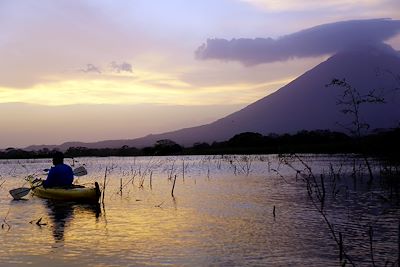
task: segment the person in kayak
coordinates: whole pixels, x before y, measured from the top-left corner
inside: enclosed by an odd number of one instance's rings
[[[52,187],[68,187],[72,185],[73,179],[74,174],[72,169],[69,165],[65,164],[64,163],[64,154],[61,152],[56,152],[53,156],[53,164],[54,166],[50,169],[46,180],[43,181],[43,187],[47,188]]]

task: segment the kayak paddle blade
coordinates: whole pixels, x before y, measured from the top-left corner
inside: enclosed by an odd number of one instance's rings
[[[14,199],[17,200],[18,200],[25,196],[30,192],[31,188],[21,187],[22,188],[18,188],[10,190],[9,192]]]
[[[74,175],[80,177],[78,176],[83,176],[87,174],[88,173],[86,169],[84,168],[86,167],[81,166],[73,170]]]

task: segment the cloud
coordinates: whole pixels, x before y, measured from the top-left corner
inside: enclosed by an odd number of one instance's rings
[[[96,73],[100,74],[102,73],[99,67],[96,66],[92,64],[87,64],[85,67],[85,68],[79,70],[80,72],[89,73]]]
[[[127,72],[132,73],[132,65],[128,63],[124,62],[123,62],[119,64],[115,62],[111,62],[110,66],[113,73],[114,72],[119,73],[123,72]]]
[[[281,61],[285,61],[294,58],[315,57],[334,53],[361,45],[375,45],[380,44],[394,36],[400,32],[400,20],[382,19],[372,19],[370,20],[358,20],[339,22],[321,25],[277,38],[278,39],[266,38],[260,38],[250,39],[244,38],[228,40],[224,39],[208,39],[206,43],[200,46],[195,53],[196,58],[201,60],[214,59],[229,61],[238,61],[245,65],[253,65]]]
[[[150,31],[144,31],[141,22],[136,21],[137,17],[132,12],[138,13],[142,11],[132,8],[137,1],[96,1],[86,0],[78,1],[60,0],[56,1],[48,0],[28,0],[23,3],[18,1],[6,0],[0,0],[0,87],[19,89],[27,89],[42,83],[46,83],[55,79],[69,79],[73,76],[96,74],[100,71],[102,75],[111,72],[108,64],[116,59],[135,60],[137,56],[144,54],[153,49],[152,45],[157,34]],[[87,66],[91,63],[95,68]]]
[[[95,65],[90,63],[85,65],[83,68],[79,69],[78,68],[78,72],[82,72],[88,74],[94,74],[92,73],[99,74],[108,74],[126,72],[133,73],[132,66],[130,63],[125,62],[119,63],[115,63],[117,62],[113,61],[105,67],[97,66]]]
[[[332,0],[326,1],[304,0],[300,1],[296,0],[287,0],[283,1],[269,0],[241,0],[241,1],[255,6],[262,9],[269,11],[283,11],[294,10],[296,11],[301,10],[320,9],[333,8],[342,10],[351,7],[355,4],[355,0]],[[382,5],[382,0],[358,0],[356,4],[362,7],[369,7],[373,6]]]

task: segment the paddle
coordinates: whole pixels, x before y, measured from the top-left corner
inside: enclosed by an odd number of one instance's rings
[[[30,191],[31,190],[38,187],[42,185],[42,183],[41,183],[37,185],[29,188],[25,187],[18,188],[10,190],[9,192],[14,199],[14,200],[18,200],[27,195]],[[87,170],[82,166],[79,167],[73,170],[74,176],[83,176],[87,174]]]
[[[74,169],[73,172],[74,172],[74,176],[83,176],[87,174],[88,173],[85,167],[81,166],[79,167]]]

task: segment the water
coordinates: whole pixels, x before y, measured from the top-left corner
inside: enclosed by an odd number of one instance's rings
[[[75,167],[84,164],[89,174],[78,179],[79,183],[103,182],[106,167],[108,171],[104,205],[95,206],[70,203],[56,203],[28,195],[25,201],[13,201],[7,190],[25,185],[23,178],[50,166],[52,160],[0,160],[0,221],[2,228],[0,232],[0,265],[7,266],[147,266],[181,265],[186,266],[339,266],[338,248],[325,221],[309,199],[305,185],[292,169],[281,163],[276,155],[247,156],[140,157],[134,158],[80,158]],[[393,262],[397,259],[397,240],[400,211],[397,206],[378,200],[386,193],[377,187],[373,190],[367,187],[365,181],[346,178],[334,181],[328,177],[331,166],[344,177],[355,167],[352,159],[341,157],[303,156],[316,175],[325,174],[328,194],[325,207],[328,220],[335,226],[335,231],[343,232],[346,251],[358,265],[371,265],[370,246],[368,233],[369,225],[373,225],[373,252],[376,265],[384,265],[386,261]],[[176,182],[173,198],[170,191],[176,174]],[[330,193],[332,188],[338,188],[336,198]],[[303,165],[293,162],[293,167],[305,169]],[[357,169],[362,164],[357,160]]]

